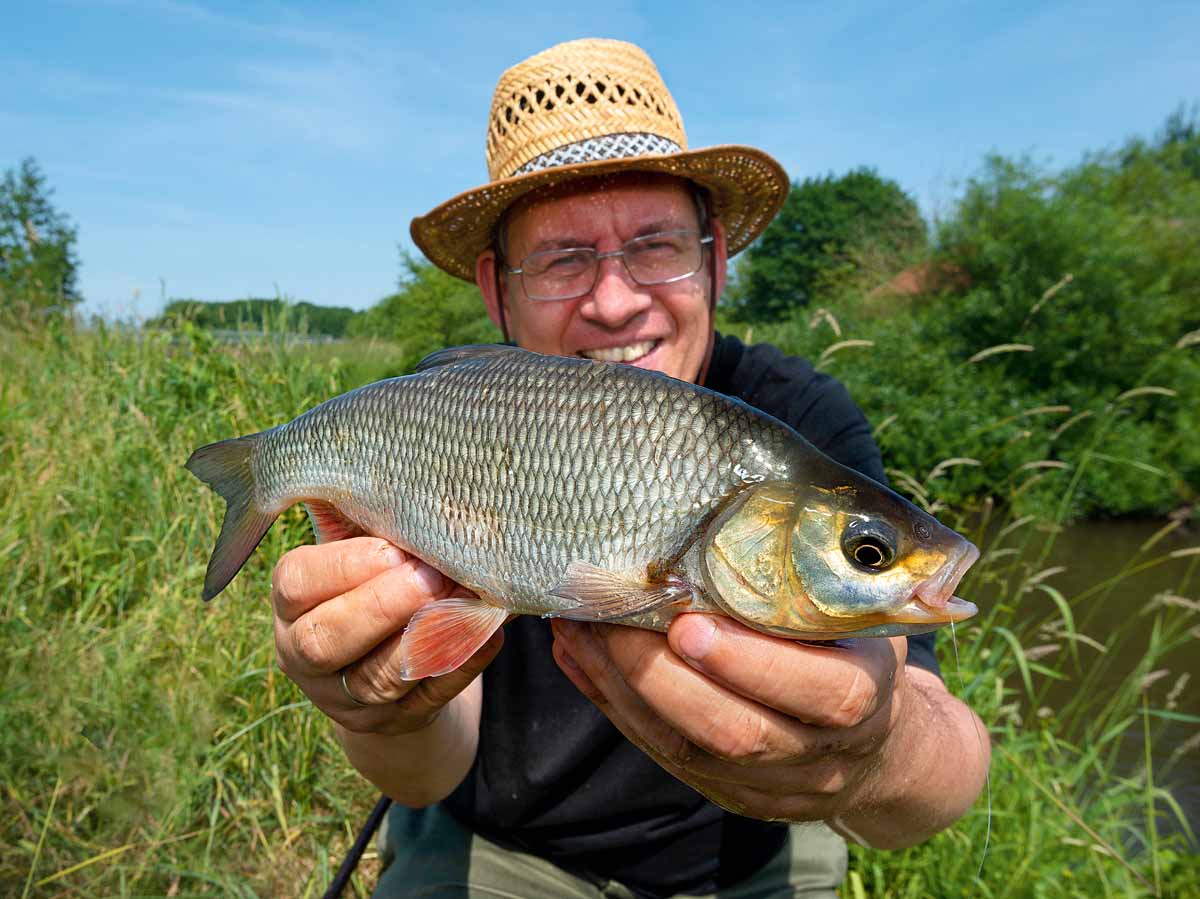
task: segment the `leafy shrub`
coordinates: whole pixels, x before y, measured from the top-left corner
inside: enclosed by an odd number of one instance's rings
[[[896,485],[928,503],[964,507],[1001,495],[1018,509],[1058,517],[1158,514],[1200,498],[1200,305],[1200,182],[1189,163],[1188,147],[1164,138],[1154,145],[1134,141],[1119,153],[1095,156],[1060,174],[1046,174],[1028,162],[991,157],[939,231],[933,259],[965,273],[970,285],[964,292],[880,299],[847,284],[821,297],[821,307],[793,311],[783,322],[753,324],[752,335],[814,360],[844,381],[873,423]],[[721,313],[725,329],[745,330],[744,309],[735,306]],[[1200,144],[1194,132],[1176,128],[1187,140]]]
[[[404,349],[398,373],[409,371],[428,353],[445,346],[495,342],[501,338],[499,330],[491,323],[476,287],[449,275],[429,263],[406,254],[401,258],[404,268],[399,291],[381,300],[350,325],[349,333],[353,336],[381,337],[399,342]]]

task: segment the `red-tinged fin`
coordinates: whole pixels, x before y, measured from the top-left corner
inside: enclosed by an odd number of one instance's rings
[[[577,607],[552,611],[551,616],[583,621],[605,621],[648,612],[692,596],[692,589],[687,583],[673,578],[657,583],[648,583],[643,570],[625,571],[611,571],[580,560],[572,561],[558,584],[551,590],[552,594],[578,603]]]
[[[307,500],[304,504],[313,527],[317,543],[325,543],[364,535],[365,531],[358,525],[344,516],[333,504],[322,500]]]
[[[208,485],[226,501],[226,511],[221,530],[208,564],[204,587],[203,600],[210,600],[223,590],[238,572],[268,531],[279,512],[261,510],[255,504],[255,484],[251,462],[253,449],[259,434],[222,441],[202,447],[193,452],[186,464],[187,469]]]
[[[425,605],[414,614],[401,639],[401,678],[412,681],[444,674],[459,668],[480,648],[505,621],[510,613],[505,609],[490,605],[475,597],[450,597]]]

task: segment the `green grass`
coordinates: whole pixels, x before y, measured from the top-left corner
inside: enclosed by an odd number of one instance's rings
[[[0,328],[0,681],[0,894],[16,896],[319,896],[374,801],[374,790],[350,770],[322,717],[275,667],[267,596],[270,565],[286,548],[310,538],[300,511],[288,512],[228,591],[208,607],[199,598],[205,563],[219,524],[220,504],[181,467],[196,445],[276,424],[361,380],[392,373],[386,345],[301,348],[275,340],[228,348],[187,324],[177,332],[78,331],[54,321],[49,326]],[[978,620],[958,630],[961,687],[948,641],[943,661],[951,687],[981,713],[993,736],[991,843],[982,875],[977,876],[987,820],[982,800],[962,822],[920,847],[895,854],[855,850],[843,896],[1183,896],[1200,881],[1195,842],[1161,835],[1173,802],[1158,783],[1172,772],[1145,764],[1123,771],[1115,765],[1117,742],[1132,729],[1151,748],[1169,714],[1171,677],[1140,688],[1169,652],[1196,639],[1196,613],[1187,603],[1161,603],[1113,634],[1088,630],[1089,608],[1163,556],[1153,545],[1137,552],[1120,573],[1077,597],[1058,595],[1035,563],[1055,534],[1050,522],[942,510],[942,518],[984,540],[985,555],[960,592],[995,596]],[[1135,641],[1141,662],[1116,696],[1091,689],[1118,641]],[[1082,683],[1073,700],[1048,709],[1047,685],[1067,675]],[[1200,555],[1192,555],[1173,594],[1196,600]],[[369,892],[376,863],[367,859],[349,895]]]

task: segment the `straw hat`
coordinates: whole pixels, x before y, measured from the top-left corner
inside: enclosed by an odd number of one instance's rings
[[[502,75],[493,95],[486,146],[490,182],[455,197],[412,221],[410,232],[415,243],[433,263],[454,276],[473,282],[476,256],[492,244],[496,224],[508,206],[531,191],[571,179],[627,171],[665,172],[687,178],[709,189],[715,214],[724,223],[729,256],[741,250],[763,231],[782,206],[790,185],[785,171],[769,154],[751,147],[727,145],[689,151],[681,116],[656,67],[643,50],[624,41],[587,39],[560,44],[515,65]]]

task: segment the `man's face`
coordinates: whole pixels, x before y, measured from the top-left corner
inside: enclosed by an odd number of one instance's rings
[[[674,283],[644,286],[633,280],[620,258],[601,259],[596,284],[589,294],[570,300],[533,301],[524,293],[520,276],[502,274],[509,334],[520,346],[538,352],[624,362],[694,382],[703,364],[711,325],[709,308],[710,268],[715,262],[722,284],[725,256],[722,233],[705,254],[704,263],[696,274]],[[631,175],[567,194],[537,198],[519,203],[507,218],[507,260],[491,263],[516,267],[532,252],[567,247],[592,247],[601,253],[620,250],[626,241],[652,233],[684,229],[699,230],[698,212],[692,194],[680,179]],[[491,269],[483,264],[486,252],[476,270],[492,318],[499,323],[493,283],[485,283]],[[711,230],[720,234],[718,221]]]

